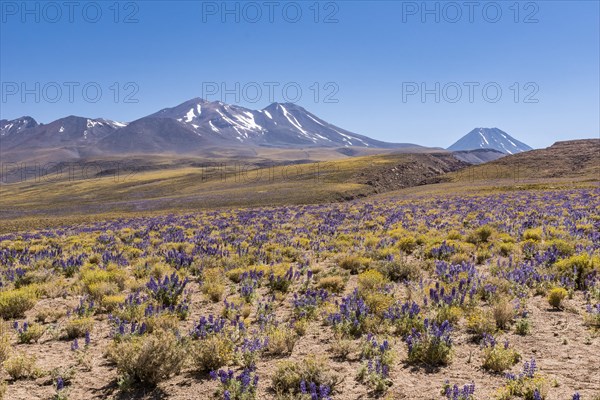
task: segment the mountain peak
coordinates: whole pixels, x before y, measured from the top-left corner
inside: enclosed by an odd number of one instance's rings
[[[492,149],[500,151],[506,154],[512,154],[532,150],[530,146],[514,138],[507,133],[498,128],[488,128],[480,127],[474,129],[449,147],[448,150],[459,151],[481,149]]]
[[[24,130],[29,128],[33,128],[39,125],[32,117],[28,116],[23,116],[17,119],[9,120],[4,119],[0,120],[0,136],[5,137],[15,134],[19,133]]]

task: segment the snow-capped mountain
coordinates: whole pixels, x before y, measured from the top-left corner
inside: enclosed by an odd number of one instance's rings
[[[494,149],[507,154],[514,154],[526,151],[533,150],[531,147],[519,141],[500,129],[496,128],[476,128],[464,136],[447,149],[452,151],[485,149]]]
[[[204,147],[266,146],[287,148],[310,147],[347,147],[351,146],[383,148],[419,147],[411,144],[394,144],[379,141],[347,131],[326,122],[298,105],[290,103],[274,103],[261,110],[253,110],[217,101],[211,102],[197,98],[171,108],[166,108],[148,116],[132,122],[128,126],[101,140],[99,147],[105,151],[119,152],[188,151]]]
[[[25,117],[10,121],[1,121],[0,139],[3,151],[18,148],[34,149],[49,148],[75,147],[95,145],[102,138],[117,130],[126,126],[126,124],[100,118],[95,119],[73,116],[69,116],[46,124],[39,124],[29,117]]]
[[[4,119],[0,120],[0,137],[6,138],[20,132],[24,129],[31,128],[38,126],[38,124],[33,118],[26,116],[13,120],[6,120]]]
[[[337,148],[348,147],[379,148],[391,148],[422,147],[412,144],[383,142],[342,129],[323,120],[298,105],[290,103],[274,103],[261,110],[253,110],[238,106],[196,98],[171,108],[166,108],[127,124],[100,118],[95,119],[71,116],[45,124],[37,124],[33,119],[26,117],[11,121],[2,120],[0,142],[2,151],[11,150],[25,152],[34,149],[68,149],[82,154],[141,153],[196,153],[205,149],[232,148],[243,148],[257,146],[286,148],[325,147]]]

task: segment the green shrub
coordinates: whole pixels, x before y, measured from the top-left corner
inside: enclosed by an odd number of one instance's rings
[[[510,243],[502,243],[499,247],[499,252],[501,256],[507,257],[511,255],[514,251],[514,244]]]
[[[408,237],[404,237],[398,240],[397,245],[399,249],[409,254],[413,252],[416,248],[417,244],[416,240],[413,237],[409,236]]]
[[[541,241],[542,237],[542,229],[540,228],[532,228],[524,231],[523,236],[522,234],[523,240],[529,240],[537,242]]]
[[[299,361],[283,361],[277,367],[272,379],[272,386],[277,395],[296,395],[300,393],[300,385],[303,380],[306,384],[313,383],[318,387],[322,385],[328,386],[334,392],[336,385],[340,382],[339,378],[330,371],[330,367],[324,359],[316,358],[313,355]]]
[[[558,261],[555,265],[556,270],[559,277],[566,277],[574,281],[578,289],[587,289],[585,280],[587,276],[594,271],[600,272],[600,257],[592,257],[587,254],[582,254],[580,255],[572,256],[566,259]]]
[[[219,302],[222,298],[226,288],[224,279],[223,275],[223,271],[217,268],[211,268],[203,271],[203,281],[201,289],[202,293],[206,294],[212,302]]]
[[[476,253],[476,260],[477,264],[482,264],[487,260],[491,258],[492,256],[491,252],[487,249],[479,249]]]
[[[382,317],[383,313],[390,307],[392,306],[395,300],[393,296],[384,292],[378,291],[369,291],[364,294],[363,297],[365,303],[369,309],[371,313],[378,317]]]
[[[324,277],[319,280],[317,284],[318,288],[326,290],[332,293],[338,293],[336,294],[342,293],[345,287],[346,283],[343,277],[339,276],[327,276],[329,277]]]
[[[267,346],[267,351],[272,354],[277,355],[282,355],[291,354],[298,339],[298,335],[294,329],[285,325],[280,325],[269,328],[267,332],[268,343]]]
[[[202,292],[207,295],[209,299],[213,302],[219,302],[222,298],[225,291],[225,285],[219,283],[211,282],[205,282],[202,287]]]
[[[153,386],[172,375],[178,373],[184,363],[186,355],[186,348],[173,332],[157,331],[151,334],[135,336],[131,336],[124,340],[112,342],[108,350],[108,356],[116,365],[119,372],[129,379]]]
[[[86,332],[91,332],[94,326],[94,321],[92,317],[81,317],[77,318],[74,318],[68,321],[65,327],[66,334],[68,339],[73,339],[83,337],[85,336]]]
[[[117,295],[109,295],[102,298],[101,303],[104,309],[110,313],[117,309],[119,306],[125,302],[125,296],[121,294]]]
[[[468,234],[466,240],[469,243],[475,244],[486,243],[490,238],[494,232],[494,229],[491,227],[486,225],[481,227],[480,227]]]
[[[32,355],[30,356],[23,353],[16,353],[9,357],[3,364],[5,370],[13,380],[32,379],[41,376],[41,370],[36,365],[36,357]]]
[[[370,260],[366,258],[362,257],[354,256],[347,256],[342,258],[339,262],[339,267],[345,270],[349,270],[351,274],[357,274],[365,270],[369,266]]]
[[[496,330],[496,322],[491,312],[486,312],[480,309],[476,309],[472,314],[468,316],[467,321],[467,331],[472,334],[473,334],[475,339],[478,340],[485,334],[493,334]]]
[[[227,365],[234,360],[234,345],[230,338],[224,334],[220,334],[216,335],[211,335],[192,344],[192,359],[195,369],[199,371],[211,371]]]
[[[420,264],[412,262],[408,262],[399,258],[398,260],[388,261],[381,261],[376,266],[376,270],[380,272],[389,280],[395,282],[401,282],[409,280],[418,280],[421,275],[421,268]]]
[[[535,371],[535,367],[530,366],[535,363],[533,359],[529,362],[526,362],[522,373],[508,380],[508,382],[500,391],[498,398],[500,400],[508,400],[516,397],[528,400],[533,400],[541,398],[543,400],[547,398],[549,387],[547,380]],[[538,396],[535,396],[536,391]]]
[[[485,347],[483,357],[484,359],[483,364],[483,368],[489,371],[500,373],[508,370],[520,361],[521,357],[519,353],[513,349],[506,347],[503,345],[493,345],[495,346]]]
[[[82,268],[81,275],[81,281],[84,291],[90,295],[94,299],[100,301],[103,297],[116,294],[120,291],[124,290],[127,277],[127,272],[113,265],[109,265],[106,269],[94,268]]]
[[[450,332],[451,328],[449,322],[445,320],[442,324],[438,324],[426,321],[424,332],[412,332],[405,340],[408,346],[408,361],[411,363],[422,363],[431,366],[445,365],[450,362],[452,355],[452,346],[450,338]]]
[[[558,287],[550,290],[550,291],[547,298],[548,302],[553,308],[557,309],[561,309],[563,300],[566,298],[568,294],[567,290],[563,288]]]
[[[335,338],[331,345],[330,350],[334,357],[344,360],[346,360],[349,354],[351,354],[354,350],[354,342],[351,340],[343,338]]]
[[[452,231],[449,231],[447,236],[447,240],[454,240],[458,241],[462,240],[462,235],[459,231],[455,230],[450,230]]]
[[[434,317],[434,321],[440,324],[445,321],[449,321],[451,323],[455,323],[459,321],[463,314],[463,310],[457,306],[444,304],[436,308]]]
[[[525,336],[525,335],[529,334],[531,327],[531,325],[529,319],[525,318],[521,318],[516,321],[515,326],[515,332],[519,335]]]
[[[383,290],[387,284],[387,281],[381,273],[375,270],[368,270],[358,275],[358,293],[362,295],[370,309],[372,311],[376,313],[376,308],[381,309],[386,309],[390,306],[385,304],[381,307],[377,307],[382,300],[385,303],[380,297],[384,295]],[[370,301],[366,298],[369,297]]]
[[[19,343],[28,344],[33,342],[37,342],[43,335],[46,329],[41,325],[36,323],[26,324],[24,323],[22,327],[17,331],[17,335]]]
[[[10,336],[8,332],[8,325],[2,321],[0,321],[0,364],[4,362],[10,355],[12,351]]]
[[[150,316],[144,319],[148,334],[158,330],[170,331],[174,333],[178,332],[179,326],[180,315],[172,312],[164,312],[157,315]]]
[[[34,307],[36,303],[37,297],[34,287],[26,287],[0,292],[0,317],[7,320],[9,319],[22,318],[25,312]]]

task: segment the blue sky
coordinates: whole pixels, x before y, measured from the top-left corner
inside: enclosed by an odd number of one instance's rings
[[[544,147],[558,140],[600,136],[599,27],[600,14],[599,1],[570,1],[510,2],[480,2],[471,10],[466,2],[428,2],[425,10],[422,2],[376,2],[372,1],[306,2],[228,2],[223,10],[223,2],[165,2],[155,1],[121,2],[116,9],[113,2],[82,2],[71,11],[59,2],[60,12],[43,2],[29,2],[25,11],[21,2],[2,2],[0,34],[0,80],[2,84],[1,117],[11,119],[27,114],[44,123],[70,114],[130,121],[197,96],[255,108],[265,107],[272,101],[293,100],[320,117],[343,128],[382,140],[446,147],[475,127],[498,127],[534,147]],[[220,89],[209,97],[206,90],[214,83],[240,95],[239,101]],[[422,99],[422,88],[429,90]],[[69,85],[74,89],[69,100]],[[30,90],[23,99],[23,89]]]

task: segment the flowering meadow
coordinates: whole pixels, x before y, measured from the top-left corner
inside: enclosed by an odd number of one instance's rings
[[[432,195],[411,200],[390,197],[333,204],[203,211],[191,214],[112,220],[88,225],[0,235],[0,330],[1,394],[8,399],[160,398],[249,400],[256,399],[514,399],[599,400],[600,392],[600,189],[513,191],[453,196]]]

